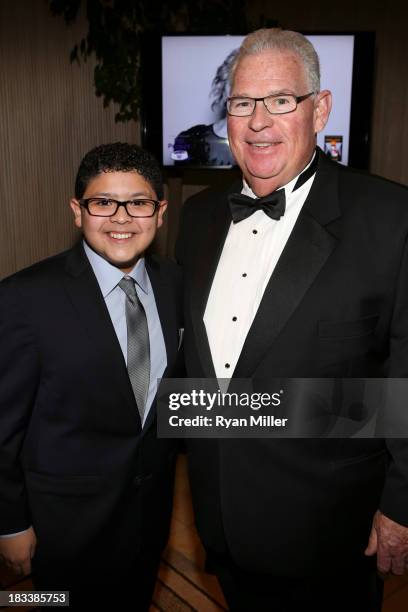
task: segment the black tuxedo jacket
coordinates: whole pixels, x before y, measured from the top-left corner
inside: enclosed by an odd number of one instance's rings
[[[81,245],[24,270],[0,283],[0,534],[18,532],[33,524],[38,540],[37,552],[33,562],[40,574],[49,575],[55,567],[63,568],[73,563],[85,574],[84,563],[90,571],[103,573],[108,567],[110,580],[115,567],[124,575],[125,569],[137,556],[152,557],[159,554],[167,539],[172,499],[175,445],[171,440],[157,439],[155,406],[152,407],[143,431],[122,352],[96,278]],[[166,375],[170,376],[175,365],[179,342],[181,289],[178,270],[175,264],[146,257],[146,267],[154,292],[166,346],[168,365]]]
[[[312,188],[271,278],[241,352],[233,377],[268,379],[272,377],[408,377],[408,189],[330,162],[319,150],[318,169]],[[190,473],[198,527],[207,549],[221,553],[228,550],[237,564],[248,570],[285,575],[301,575],[364,562],[363,556],[374,512],[378,507],[393,520],[408,526],[408,442],[404,440],[244,439],[198,440],[189,441]],[[192,198],[185,206],[177,255],[184,268],[186,313],[184,343],[187,370],[190,377],[215,377],[203,316],[217,264],[231,220],[226,194],[205,191]],[[231,191],[240,191],[241,184],[232,186]]]

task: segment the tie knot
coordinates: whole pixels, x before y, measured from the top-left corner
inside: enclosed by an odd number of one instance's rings
[[[133,305],[137,300],[137,294],[134,280],[130,277],[123,277],[119,283],[118,284],[118,285],[124,292],[132,303]]]

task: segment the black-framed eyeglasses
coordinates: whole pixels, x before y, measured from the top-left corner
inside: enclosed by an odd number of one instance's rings
[[[149,199],[135,199],[124,201],[120,201],[110,198],[101,198],[95,197],[93,198],[85,198],[79,200],[79,204],[88,211],[91,216],[108,217],[115,215],[119,207],[123,206],[129,216],[139,218],[153,217],[160,205],[160,201]]]
[[[284,114],[292,112],[296,110],[298,104],[313,95],[316,92],[311,92],[302,96],[297,96],[290,94],[276,94],[259,98],[243,97],[227,97],[227,111],[229,115],[243,117],[252,115],[256,106],[256,102],[261,101],[270,114]]]

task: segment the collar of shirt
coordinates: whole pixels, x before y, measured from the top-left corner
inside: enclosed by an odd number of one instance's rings
[[[83,240],[84,250],[94,272],[104,298],[105,298],[113,291],[124,276],[130,276],[145,293],[149,294],[149,286],[147,273],[144,258],[140,258],[130,273],[125,274],[118,268],[111,264],[97,253]]]
[[[286,205],[289,206],[291,199],[290,197],[292,193],[296,183],[300,175],[310,166],[316,155],[316,150],[314,154],[309,162],[301,172],[297,175],[288,183],[279,189],[285,189]],[[243,187],[241,192],[242,194],[255,199],[258,197],[252,190],[244,178],[243,181]],[[310,185],[310,181],[314,178],[315,174],[314,173],[304,185]],[[299,188],[302,189],[303,185]]]

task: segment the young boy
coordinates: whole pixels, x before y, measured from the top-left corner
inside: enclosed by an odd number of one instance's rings
[[[162,549],[167,541],[172,496],[175,449],[173,441],[156,438],[155,394],[157,379],[174,368],[178,348],[180,327],[178,270],[174,264],[157,260],[145,254],[163,220],[166,207],[160,170],[154,157],[135,145],[118,143],[99,146],[87,153],[80,165],[71,206],[76,226],[82,230],[83,238],[73,249],[41,262],[14,275],[0,283],[0,545],[0,555],[11,568],[22,574],[32,571],[35,587],[42,590],[70,590],[71,609],[91,603],[132,599],[132,610],[148,610]]]

